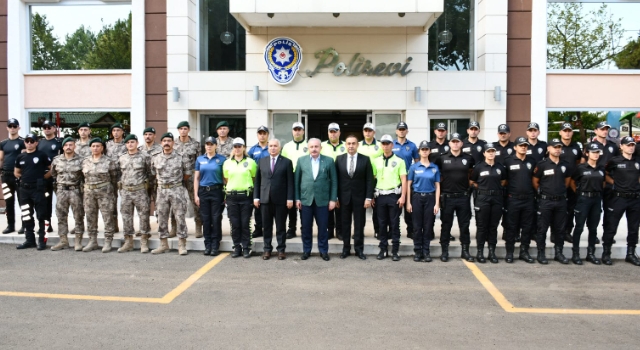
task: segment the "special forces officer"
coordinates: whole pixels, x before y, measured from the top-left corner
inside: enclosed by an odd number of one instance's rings
[[[487,142],[484,140],[478,138],[480,130],[480,124],[476,121],[470,121],[468,125],[467,131],[468,137],[463,140],[463,147],[462,151],[467,154],[471,155],[474,159],[475,163],[478,164],[484,160],[484,151],[483,147]]]
[[[109,132],[110,139],[105,143],[106,151],[106,155],[111,158],[116,163],[120,155],[126,153],[126,148],[124,142],[124,126],[120,123],[115,123],[110,127]],[[113,206],[114,224],[114,232],[119,232],[118,214],[117,207],[118,199],[118,195],[117,190],[114,189],[114,196],[113,198],[114,202]]]
[[[85,253],[99,248],[97,240],[98,226],[98,213],[101,212],[104,223],[104,233],[105,239],[102,251],[104,254],[110,252],[114,233],[116,219],[113,215],[115,201],[114,201],[117,184],[118,172],[117,161],[103,154],[104,150],[103,144],[101,138],[94,138],[89,142],[92,153],[90,157],[84,158],[82,165],[82,170],[85,184],[84,189],[83,204],[85,209],[87,222],[87,228],[90,239],[89,243],[82,249]]]
[[[217,153],[229,158],[233,150],[233,138],[229,137],[229,133],[230,129],[227,121],[220,121],[216,126],[216,131],[218,135],[216,139],[217,143]]]
[[[536,162],[536,164],[542,160],[546,152],[548,146],[546,142],[538,139],[540,132],[539,124],[534,122],[528,123],[527,132],[527,142],[528,144],[527,155],[532,157]]]
[[[535,228],[534,224],[535,218],[535,195],[532,183],[533,172],[538,162],[528,154],[528,145],[527,138],[523,137],[518,137],[515,142],[515,152],[512,156],[505,158],[504,164],[507,175],[507,199],[505,207],[505,213],[503,221],[506,221],[506,228],[504,238],[506,245],[506,254],[505,261],[512,264],[516,238],[521,235],[519,259],[532,264],[536,261],[529,255],[529,248],[532,237],[535,239]]]
[[[321,154],[332,158],[335,163],[337,156],[346,153],[346,146],[344,142],[340,140],[340,126],[336,123],[330,123],[328,127],[328,140],[321,143]],[[329,211],[328,222],[327,229],[328,227],[328,238],[329,240],[336,237],[341,241],[343,240],[342,233],[342,218],[341,211],[338,207],[333,210]],[[335,235],[333,234],[335,229]]]
[[[150,156],[153,156],[157,154],[162,152],[162,148],[159,144],[155,143],[156,129],[152,127],[148,127],[143,130],[144,143],[139,146],[138,149],[145,152]]]
[[[292,124],[292,132],[293,140],[285,144],[282,149],[281,155],[292,161],[294,173],[295,173],[298,158],[304,155],[308,155],[308,145],[305,136],[304,125],[298,121]],[[286,238],[289,239],[296,237],[297,216],[298,210],[294,204],[289,210],[288,218],[289,218],[288,228]]]
[[[375,136],[375,126],[371,123],[365,123],[363,127],[363,140],[359,144],[358,149],[358,153],[368,156],[373,163],[376,158],[381,156],[383,152],[381,145],[376,141]],[[378,238],[380,230],[379,225],[378,213],[376,209],[372,207],[372,217],[374,229],[374,237]]]
[[[69,232],[68,223],[69,207],[73,211],[73,215],[75,224],[75,251],[82,251],[82,242],[84,226],[84,213],[81,186],[83,181],[82,164],[84,158],[75,153],[75,142],[72,138],[68,137],[62,141],[63,153],[53,159],[49,176],[56,179],[56,215],[58,222],[58,233],[61,241],[50,249],[53,251],[69,248],[68,237]]]
[[[179,139],[175,141],[175,151],[185,156],[193,168],[195,165],[196,158],[200,155],[200,143],[189,136],[190,126],[187,121],[183,121],[178,124]],[[199,238],[203,237],[202,228],[202,222],[199,211],[194,201],[194,194],[193,179],[189,178],[185,184],[189,198],[189,203],[193,206],[196,232],[195,237]],[[172,231],[174,230],[176,217],[175,214],[172,214],[171,223],[172,221]],[[219,154],[222,147],[219,143],[218,146]]]
[[[25,147],[24,139],[19,136],[20,125],[17,119],[10,118],[7,123],[8,138],[0,142],[0,165],[2,168],[2,186],[4,198],[6,206],[7,228],[1,233],[6,234],[15,232],[15,208],[14,199],[18,191],[17,183],[14,174],[15,160]],[[24,225],[19,232],[24,233]]]
[[[62,147],[61,143],[62,139],[56,137],[56,124],[50,120],[45,120],[42,125],[44,132],[44,138],[40,139],[38,143],[38,150],[46,154],[49,159],[53,160],[57,155],[61,154]],[[47,232],[53,232],[51,220],[52,214],[53,193],[54,189],[54,178],[47,178],[45,181],[45,188],[46,212],[45,217],[49,224]]]
[[[151,157],[145,153],[138,150],[138,140],[136,134],[128,134],[124,141],[128,152],[119,157],[118,162],[120,169],[120,180],[117,187],[120,189],[121,205],[121,210],[125,240],[124,245],[118,251],[119,253],[132,251],[134,247],[133,236],[135,232],[133,223],[134,207],[137,211],[139,216],[139,223],[141,235],[141,253],[149,253],[148,242],[150,235],[150,225],[149,220],[150,206],[150,202],[147,191],[147,187],[151,182]]]
[[[571,123],[563,123],[560,133],[562,145],[562,150],[560,155],[560,159],[568,163],[568,167],[567,167],[569,176],[572,176],[577,166],[581,163],[583,155],[582,150],[582,145],[572,141],[573,133]],[[575,192],[570,186],[567,190],[567,216],[566,225],[564,231],[564,240],[568,242],[573,242],[571,234],[573,229],[574,211],[577,201],[577,197]]]
[[[606,181],[613,186],[613,193],[605,208],[605,231],[603,237],[603,249],[602,262],[607,265],[611,265],[611,247],[622,215],[626,213],[627,223],[627,253],[624,261],[640,267],[640,261],[636,255],[636,248],[638,241],[638,227],[640,223],[640,185],[639,181],[640,175],[640,160],[633,156],[636,145],[634,137],[626,136],[621,139],[621,155],[611,158],[606,167]]]
[[[168,223],[171,212],[177,220],[177,234],[179,238],[179,255],[187,255],[186,241],[187,239],[187,228],[185,219],[187,199],[184,193],[183,182],[191,176],[194,165],[186,155],[181,154],[174,150],[174,137],[172,133],[164,133],[161,138],[161,143],[163,148],[163,152],[154,156],[151,162],[151,175],[156,177],[157,193],[157,208],[159,227],[158,231],[160,239],[160,246],[152,251],[152,254],[160,254],[170,250],[168,243],[169,232],[168,231]]]
[[[473,158],[469,155],[461,152],[462,145],[461,136],[457,133],[451,134],[450,151],[440,156],[435,163],[440,170],[442,179],[441,186],[442,193],[440,202],[441,208],[441,219],[442,223],[441,228],[440,243],[442,248],[441,261],[447,262],[449,257],[448,249],[450,241],[451,233],[454,217],[454,212],[457,217],[460,233],[460,239],[462,246],[461,258],[473,263],[474,259],[469,253],[470,237],[469,227],[471,218],[471,212],[469,194],[469,178],[475,164]]]
[[[419,161],[419,156],[416,144],[407,139],[408,129],[406,122],[400,121],[396,127],[396,134],[397,138],[394,142],[393,149],[392,148],[393,153],[404,160],[407,172],[413,163]],[[404,219],[407,231],[407,238],[412,239],[414,230],[412,216],[411,212],[407,211],[407,207],[404,208]],[[408,197],[407,203],[411,202],[411,197]]]
[[[34,229],[35,225],[34,220],[37,219],[39,224],[37,250],[42,250],[46,249],[45,234],[46,205],[44,196],[45,190],[44,178],[45,174],[49,169],[50,161],[45,154],[37,150],[37,139],[34,134],[28,134],[24,140],[26,152],[20,154],[15,158],[14,176],[20,180],[19,189],[19,200],[21,209],[23,214],[22,219],[25,229],[25,242],[16,248],[21,249],[36,247],[35,234]]]
[[[568,172],[568,164],[559,158],[561,152],[562,142],[557,138],[550,141],[547,149],[548,157],[538,163],[534,171],[532,181],[533,187],[539,194],[539,206],[537,218],[537,242],[538,254],[537,259],[540,264],[548,264],[545,254],[545,244],[547,231],[551,226],[551,234],[554,238],[555,260],[568,265],[568,260],[563,254],[563,230],[566,224],[566,212],[567,208],[566,199],[566,190],[569,184],[570,178]]]
[[[388,233],[391,232],[393,261],[399,261],[400,232],[399,228],[399,216],[405,204],[407,189],[407,176],[406,167],[403,160],[392,152],[393,144],[393,138],[389,135],[385,135],[379,140],[382,145],[383,152],[382,156],[378,157],[373,160],[373,173],[376,178],[374,206],[379,220],[380,231],[379,235],[380,245],[379,243],[380,251],[376,258],[379,260],[385,259],[388,255]]]
[[[498,127],[498,142],[494,143],[494,145],[496,148],[496,162],[503,164],[505,158],[511,155],[514,151],[514,143],[510,141],[510,127],[506,124],[500,124]]]
[[[91,130],[89,122],[84,122],[79,124],[78,128],[78,132],[80,137],[76,142],[75,152],[83,158],[91,156],[91,150],[89,146]]]

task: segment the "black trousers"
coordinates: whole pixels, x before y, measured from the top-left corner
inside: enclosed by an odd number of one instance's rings
[[[255,209],[255,206],[254,208],[254,221],[255,219],[254,228],[254,233],[261,234],[263,233],[263,224],[262,213],[260,209]]]
[[[276,248],[278,252],[284,252],[286,248],[286,222],[287,214],[289,210],[286,206],[286,204],[278,205],[271,202],[270,203],[260,204],[260,208],[255,211],[257,212],[261,212],[264,246],[264,252],[270,252],[273,250],[272,243],[274,222],[275,220],[277,246]]]
[[[388,249],[388,240],[390,234],[392,241],[393,251],[394,253],[398,252],[400,243],[400,234],[399,217],[402,209],[398,206],[397,202],[400,196],[399,194],[390,194],[386,195],[381,195],[376,198],[375,204],[380,230],[378,237],[380,241],[379,246],[382,249]]]
[[[506,225],[507,228],[503,237],[507,246],[514,246],[517,237],[521,232],[521,245],[525,246],[529,246],[533,237],[535,239],[534,221],[535,223],[535,201],[533,195],[529,198],[518,198],[508,197],[505,207],[503,221]]]
[[[3,188],[5,204],[6,204],[6,209],[5,213],[7,218],[7,222],[8,226],[15,227],[15,197],[18,196],[20,191],[17,190],[16,183],[16,179],[13,174],[13,170],[3,170],[4,173],[1,178],[3,184],[6,184],[6,190]],[[18,198],[18,203],[20,203],[19,200]]]
[[[491,245],[497,245],[497,230],[500,223],[500,219],[502,215],[503,205],[503,196],[501,195],[494,196],[488,195],[477,195],[474,203],[474,207],[476,214],[476,223],[477,227],[476,238],[478,245],[484,245],[486,241]]]
[[[199,187],[198,194],[200,201],[200,206],[199,210],[203,225],[203,234],[205,246],[206,249],[211,249],[218,250],[220,246],[220,242],[222,237],[222,224],[221,219],[224,208],[224,196],[222,188],[206,191],[205,187]]]
[[[46,195],[45,193],[46,209],[45,219],[48,220],[50,225],[51,225],[51,221],[53,209],[52,205],[53,205],[54,184],[54,180],[55,179],[51,178],[50,179],[46,179],[44,180]]]
[[[461,244],[470,245],[470,233],[469,228],[471,217],[471,209],[469,196],[453,197],[449,197],[445,194],[443,194],[440,201],[441,209],[441,225],[440,244],[444,246],[448,246],[450,242],[450,234],[452,226],[453,226],[454,214],[457,215],[458,224],[460,231],[460,240]]]
[[[577,194],[571,188],[567,188],[567,217],[565,227],[565,233],[572,233],[574,226],[574,220],[575,216],[574,211],[576,207],[578,198]]]
[[[29,185],[25,184],[21,184],[19,191],[20,193],[19,200],[22,213],[22,219],[25,230],[25,237],[27,241],[35,243],[35,235],[34,231],[35,227],[35,220],[37,220],[39,225],[38,232],[40,241],[44,240],[45,233],[46,205],[44,198],[44,185],[40,188],[34,184]]]
[[[564,245],[564,229],[566,225],[567,212],[566,214],[567,203],[566,199],[557,200],[539,199],[539,208],[537,214],[537,249],[544,249],[546,246],[546,236],[547,232],[551,227],[551,234],[554,240],[555,246],[562,248]]]
[[[340,211],[340,215],[342,220],[342,229],[341,229],[343,241],[343,251],[348,253],[351,249],[351,234],[352,222],[353,220],[354,232],[354,248],[356,252],[362,252],[364,248],[364,228],[366,220],[366,210],[363,202],[356,203],[352,200],[349,204],[340,204],[340,208],[335,210]]]
[[[335,231],[336,234],[341,236],[342,230],[342,215],[341,210],[337,209],[336,209],[329,211],[328,216],[328,226],[327,226],[329,234],[330,235]]]
[[[231,225],[231,234],[234,248],[240,246],[244,249],[250,248],[252,243],[251,238],[250,222],[253,206],[252,195],[239,194],[233,195],[227,194],[226,199],[228,215]]]
[[[638,227],[640,223],[640,198],[625,198],[616,196],[612,194],[605,208],[605,219],[606,217],[605,229],[603,237],[603,245],[611,246],[616,235],[619,222],[623,215],[626,214],[627,224],[627,244],[629,247],[633,247],[637,246],[638,240]]]
[[[430,242],[434,235],[433,224],[432,224],[435,217],[434,211],[435,201],[435,193],[420,193],[414,192],[411,199],[412,211],[411,215],[413,222],[413,233],[414,251],[418,253],[423,253],[430,250]]]
[[[602,201],[600,196],[592,197],[578,196],[574,211],[576,224],[573,233],[573,249],[579,249],[580,238],[584,229],[584,225],[586,224],[589,232],[588,241],[588,247],[595,247],[597,236],[597,229],[602,211]]]

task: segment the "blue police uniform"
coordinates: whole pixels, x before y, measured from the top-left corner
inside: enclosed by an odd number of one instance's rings
[[[224,197],[223,164],[227,158],[222,155],[217,154],[210,158],[205,154],[197,157],[195,164],[195,170],[199,172],[200,178],[198,192],[198,196],[200,200],[200,213],[203,225],[203,233],[205,245],[205,255],[217,255],[222,235],[222,224],[221,220],[224,207]]]
[[[430,252],[430,242],[434,236],[433,223],[435,220],[434,208],[436,201],[436,192],[435,183],[440,181],[440,173],[439,169],[435,164],[431,163],[427,166],[419,162],[410,166],[408,173],[408,181],[412,181],[411,186],[412,193],[410,198],[412,207],[412,216],[414,233],[413,238],[414,243],[415,261],[423,260],[428,262],[431,261]]]

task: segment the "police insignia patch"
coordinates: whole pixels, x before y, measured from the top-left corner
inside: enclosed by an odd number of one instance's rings
[[[246,169],[248,166],[248,162],[244,162],[243,165]]]
[[[578,150],[574,149],[571,151],[575,154],[573,155],[577,155],[577,151]]]
[[[465,165],[467,165],[467,160],[466,159],[462,159],[462,163]]]
[[[395,167],[397,164],[398,163],[394,161],[391,163],[392,167]]]
[[[33,160],[34,164],[37,164],[39,162],[39,158],[38,157],[34,157]]]
[[[220,163],[220,159],[216,159],[216,163]]]
[[[561,169],[564,174],[566,170],[566,167],[565,166],[561,166]]]
[[[613,147],[611,146],[609,146],[608,149],[610,153],[613,153],[614,151]]]
[[[308,148],[306,147],[304,147],[303,150],[303,152],[307,152]]]
[[[344,152],[345,151],[345,147],[343,145],[340,149],[341,152]]]
[[[528,169],[531,169],[532,167],[533,166],[529,163],[526,163]]]
[[[19,149],[19,145],[17,144],[15,144],[14,147],[17,151]]]
[[[497,174],[501,175],[499,174],[501,174],[501,170],[500,169],[496,169]]]
[[[541,154],[542,154],[543,150],[542,148],[538,148],[538,153]]]
[[[277,37],[270,41],[265,48],[264,55],[265,62],[272,78],[277,83],[283,85],[289,84],[294,78],[302,61],[302,49],[298,43],[292,39],[285,37]]]
[[[449,150],[449,146],[445,146],[444,148],[445,152]]]
[[[406,151],[410,151],[410,147],[408,146],[405,147]]]
[[[512,153],[512,149],[510,147],[508,150],[507,148],[507,153],[510,154]]]
[[[601,170],[599,170],[600,175],[603,176],[604,176],[604,172]]]
[[[477,152],[481,152],[482,150],[482,146],[477,146]]]
[[[635,163],[635,165],[636,169],[640,170],[640,164],[639,163]]]
[[[377,146],[378,145],[374,146],[374,150],[376,150],[376,151],[380,148]]]
[[[54,150],[56,149],[56,145],[54,144],[55,145],[51,145],[51,149]]]
[[[432,172],[434,175],[437,171],[435,168],[432,168]]]

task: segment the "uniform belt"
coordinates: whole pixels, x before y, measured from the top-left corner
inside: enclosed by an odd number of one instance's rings
[[[374,195],[376,198],[377,196],[395,194],[400,194],[401,192],[401,187],[397,187],[397,188],[386,190],[377,189],[376,187]]]
[[[422,196],[434,196],[435,194],[435,192],[427,192],[429,193],[421,192],[414,192],[414,194]]]
[[[615,194],[615,196],[623,198],[636,198],[640,197],[640,195],[639,193],[629,192],[614,192]]]
[[[132,192],[133,191],[137,191],[143,189],[145,189],[146,185],[144,183],[139,185],[133,186],[122,186],[122,189]]]
[[[556,201],[562,200],[567,198],[566,197],[565,195],[558,196],[554,196],[546,195],[543,194],[539,197],[542,199]]]
[[[477,194],[480,195],[498,196],[502,196],[503,195],[503,191],[501,190],[477,190]]]
[[[509,194],[508,196],[509,198],[518,199],[532,199],[533,197],[533,195],[521,195]]]
[[[87,190],[91,190],[96,189],[103,188],[111,184],[110,182],[102,182],[104,183],[94,184],[85,184],[85,189]]]
[[[180,181],[179,183],[169,184],[163,184],[159,186],[163,189],[168,189],[177,187],[182,186],[182,183]]]
[[[20,187],[27,189],[37,188],[37,183],[35,182],[30,183],[20,182]]]
[[[461,192],[463,193],[444,193],[443,195],[444,197],[453,198],[465,197],[468,196],[466,192]]]
[[[249,195],[251,191],[250,190],[246,190],[240,191],[232,190],[230,191],[226,191],[226,194],[229,195]]]
[[[201,188],[204,191],[208,191],[206,192],[212,191],[218,189],[222,189],[223,187],[223,185],[219,184],[218,185],[206,186],[200,186],[200,190]]]
[[[70,185],[58,184],[57,188],[59,189],[57,190],[76,190],[80,188],[80,186],[78,185]]]
[[[588,197],[600,197],[601,195],[601,193],[599,192],[579,192],[577,193],[581,196]]]

